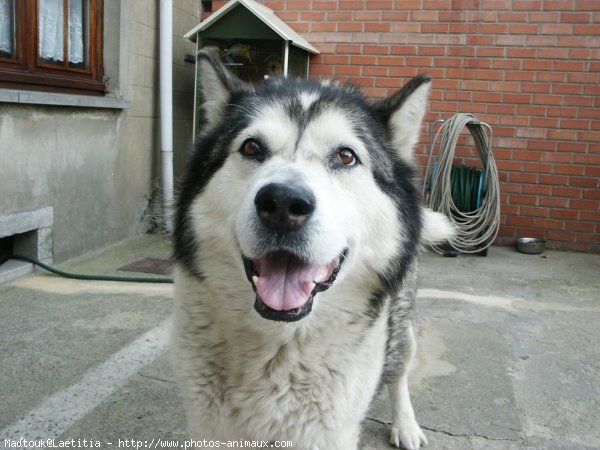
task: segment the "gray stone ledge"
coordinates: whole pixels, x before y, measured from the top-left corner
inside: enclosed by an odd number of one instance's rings
[[[0,103],[11,103],[41,105],[49,105],[73,107],[99,108],[112,109],[126,109],[130,107],[130,102],[122,98],[90,96],[56,93],[52,93],[20,90],[0,89]]]
[[[23,233],[42,228],[51,228],[53,225],[53,207],[46,207],[44,208],[32,211],[21,212],[8,215],[0,216],[0,238]]]

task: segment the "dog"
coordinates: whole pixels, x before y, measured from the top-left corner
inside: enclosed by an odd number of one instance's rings
[[[416,421],[406,379],[415,351],[414,311],[418,254],[423,243],[445,239],[452,231],[446,218],[421,206],[412,153],[419,135],[431,81],[427,76],[417,76],[392,97],[373,103],[367,101],[359,89],[334,83],[280,78],[254,87],[235,78],[212,53],[202,52],[198,55],[205,124],[196,142],[179,193],[174,225],[175,299],[172,357],[191,435],[196,439],[261,441],[288,440],[298,449],[355,449],[359,446],[361,424],[376,393],[384,386],[388,387],[392,413],[390,444],[416,450],[428,441]]]

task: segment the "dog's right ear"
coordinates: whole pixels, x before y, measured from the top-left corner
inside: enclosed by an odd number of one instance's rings
[[[197,55],[199,67],[199,80],[202,98],[201,104],[205,115],[205,121],[210,128],[215,125],[221,120],[225,107],[229,102],[233,92],[240,91],[248,91],[252,89],[251,85],[245,83],[230,73],[216,55],[206,50],[201,50]]]

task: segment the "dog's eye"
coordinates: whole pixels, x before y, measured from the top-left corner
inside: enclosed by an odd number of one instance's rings
[[[243,156],[251,158],[258,157],[262,152],[262,148],[260,144],[256,140],[252,139],[247,139],[243,144],[240,150]]]
[[[338,149],[336,157],[338,163],[347,166],[353,166],[358,163],[358,159],[354,151],[347,147],[343,147]]]

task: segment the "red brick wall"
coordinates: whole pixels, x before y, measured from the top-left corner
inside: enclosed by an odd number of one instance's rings
[[[416,74],[427,73],[434,78],[430,109],[424,129],[428,130],[433,120],[450,117],[458,112],[467,112],[492,125],[494,133],[493,146],[501,181],[501,227],[497,243],[510,246],[518,236],[535,236],[547,239],[550,248],[600,252],[600,0],[402,0],[261,1],[320,50],[321,54],[311,60],[311,75],[318,78],[335,78],[361,86],[370,97],[387,96]],[[421,165],[426,161],[428,133],[424,133],[418,152]]]

